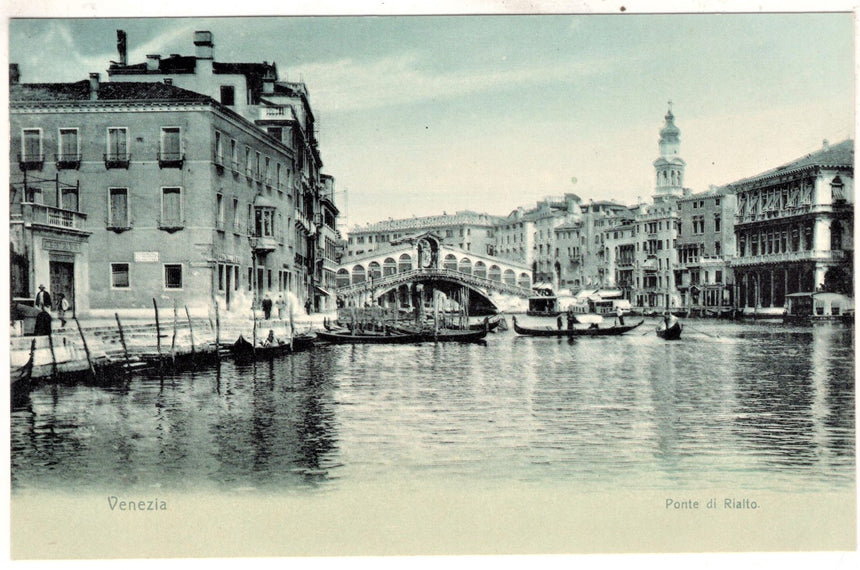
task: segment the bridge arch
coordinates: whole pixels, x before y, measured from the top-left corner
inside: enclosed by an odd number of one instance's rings
[[[514,286],[516,285],[516,276],[515,272],[511,269],[506,269],[503,274],[503,283]]]
[[[375,280],[382,277],[382,272],[380,264],[375,261],[371,261],[368,266],[368,274],[370,278]]]
[[[412,257],[409,253],[404,253],[399,257],[398,266],[398,272],[405,272],[409,271],[413,268],[412,263]]]
[[[352,284],[364,283],[366,279],[366,272],[364,266],[360,265],[355,265],[352,270]]]
[[[472,274],[472,262],[468,257],[464,257],[459,260],[458,268],[460,272],[468,274]]]
[[[487,278],[487,270],[486,266],[484,262],[479,260],[479,261],[475,263],[473,275],[480,278]]]
[[[447,254],[443,261],[443,267],[448,270],[455,271],[458,269],[458,262],[456,256],[453,254]]]
[[[496,265],[494,264],[490,266],[488,273],[488,278],[493,281],[502,282],[501,273],[501,269]]]
[[[391,257],[387,257],[383,262],[382,267],[384,276],[392,275],[397,272],[397,262]]]
[[[336,275],[336,283],[338,288],[348,287],[351,283],[349,271],[345,268],[340,268]]]

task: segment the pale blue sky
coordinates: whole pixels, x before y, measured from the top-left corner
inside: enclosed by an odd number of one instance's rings
[[[147,53],[193,55],[192,31],[209,29],[214,35],[216,61],[276,61],[282,79],[306,81],[318,121],[324,169],[349,196],[338,195],[351,226],[384,219],[471,209],[501,215],[550,195],[574,192],[586,199],[612,199],[628,204],[651,196],[659,130],[670,98],[681,134],[681,155],[687,162],[686,185],[697,191],[745,177],[817,149],[825,138],[833,142],[853,137],[853,27],[851,14],[692,15],[359,17],[13,20],[10,25],[10,61],[20,63],[23,82],[75,81],[105,70],[116,55],[116,28],[128,32],[129,62],[143,62]]]

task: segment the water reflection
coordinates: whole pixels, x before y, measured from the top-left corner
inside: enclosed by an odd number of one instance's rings
[[[708,486],[825,489],[854,484],[854,371],[853,328],[834,327],[797,328],[703,321],[690,328],[681,342],[667,344],[649,333],[616,338],[570,339],[517,337],[512,331],[492,335],[485,344],[431,344],[395,346],[322,346],[290,356],[243,366],[225,360],[220,366],[183,373],[122,378],[111,384],[40,385],[12,409],[12,488],[211,489],[229,492],[311,490],[391,478],[399,480],[445,479],[520,481],[563,480],[598,489],[622,485],[652,488]]]

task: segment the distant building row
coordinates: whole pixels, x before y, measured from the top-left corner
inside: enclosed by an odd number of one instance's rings
[[[152,308],[152,297],[167,306],[211,307],[216,300],[225,309],[249,309],[252,300],[291,294],[310,309],[332,309],[339,240],[333,178],[323,173],[313,114],[305,84],[278,81],[275,63],[221,63],[214,60],[211,32],[194,32],[195,56],[149,56],[144,64],[127,64],[124,32],[118,32],[119,61],[110,63],[108,83],[95,74],[77,83],[22,84],[16,64],[10,65],[11,175],[11,283],[13,297],[32,298],[39,283],[71,300],[78,315]]]
[[[734,306],[750,312],[782,312],[787,294],[828,288],[852,294],[853,212],[853,141],[848,140],[832,146],[826,142],[820,150],[759,175],[696,194],[683,187],[686,163],[680,157],[680,134],[670,108],[659,135],[660,157],[654,162],[656,181],[652,203],[628,207],[611,201],[584,202],[574,194],[542,200],[529,210],[520,208],[505,217],[466,212],[447,215],[384,221],[350,230],[345,264],[402,236],[430,229],[445,238],[446,245],[531,266],[535,284],[546,283],[558,291],[616,288],[637,307],[662,308],[668,306],[717,311]]]

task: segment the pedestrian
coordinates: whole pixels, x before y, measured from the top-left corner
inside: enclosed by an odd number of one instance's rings
[[[557,318],[557,329],[560,330],[562,329],[562,325],[563,321],[560,312]]]
[[[264,314],[265,320],[269,320],[271,316],[272,308],[273,303],[271,299],[268,295],[262,299],[262,307]]]
[[[309,316],[311,313],[311,300],[309,299],[307,299],[304,305],[306,312]]]
[[[278,317],[281,321],[284,317],[286,302],[283,293],[280,293],[277,298],[276,304],[278,313]]]
[[[57,297],[58,305],[57,307],[58,311],[58,317],[60,321],[61,327],[65,327],[66,323],[65,314],[70,308],[70,304],[68,300],[63,293],[59,293]]]
[[[35,318],[34,335],[39,336],[46,336],[51,334],[51,328],[52,318],[46,307],[42,306],[40,312]]]
[[[36,295],[35,300],[35,306],[40,309],[49,309],[52,307],[52,303],[50,293],[46,291],[44,285],[40,284],[38,288],[39,290]]]

